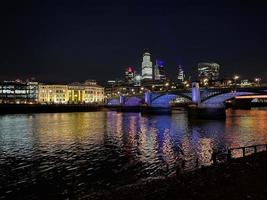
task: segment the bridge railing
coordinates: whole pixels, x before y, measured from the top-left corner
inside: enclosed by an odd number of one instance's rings
[[[257,144],[259,145],[254,145],[239,147],[233,148],[229,148],[227,154],[229,154],[230,158],[232,157],[232,153],[235,151],[242,150],[242,155],[244,158],[247,154],[247,150],[253,150],[252,151],[252,152],[250,151],[250,155],[252,153],[257,153],[259,149],[260,146],[261,148],[261,152],[264,148],[266,152],[267,150],[267,144]]]
[[[242,156],[238,156],[234,156],[236,157],[234,158],[243,157],[254,154],[258,152],[267,151],[267,143],[265,144],[261,144],[246,146],[231,148],[228,149],[226,153],[213,153],[212,158],[213,164],[215,164],[219,161],[223,160],[224,161],[229,161],[233,158],[233,154],[238,153],[239,151],[239,155],[240,155],[240,150]]]

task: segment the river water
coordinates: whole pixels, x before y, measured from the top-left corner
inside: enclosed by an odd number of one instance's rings
[[[127,184],[137,183],[145,179],[150,179],[168,174],[172,174],[177,166],[182,162],[185,170],[195,169],[197,158],[199,166],[212,164],[210,160],[212,151],[222,152],[231,147],[267,143],[267,110],[254,110],[227,110],[227,116],[225,121],[189,120],[186,112],[181,112],[170,115],[163,115],[143,116],[138,113],[99,112],[77,113],[34,114],[12,115],[0,115],[0,199],[8,198],[31,199],[43,197],[58,197],[62,198],[73,197],[85,197],[91,193],[114,188]],[[235,157],[241,153],[237,152]]]

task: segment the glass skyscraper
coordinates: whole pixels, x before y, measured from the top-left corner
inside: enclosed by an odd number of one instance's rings
[[[156,62],[155,66],[154,67],[154,79],[157,80],[166,80],[166,76],[165,72],[164,63],[162,60],[157,59]]]
[[[177,78],[179,83],[182,83],[184,81],[185,75],[181,65],[179,65],[178,68],[178,74]]]
[[[211,63],[205,62],[207,63],[199,63],[198,66],[198,76],[200,80],[204,79],[213,80],[218,80],[219,78],[219,68],[220,68],[219,64],[215,63]]]

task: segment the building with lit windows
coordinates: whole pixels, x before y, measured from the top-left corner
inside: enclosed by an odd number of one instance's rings
[[[219,73],[220,65],[216,63],[209,63],[205,62],[207,63],[199,63],[198,66],[198,75],[199,79],[203,79],[207,78],[209,80],[218,80],[219,78]]]
[[[127,67],[126,71],[125,72],[125,82],[128,84],[133,84],[134,78],[134,71],[132,67]]]
[[[164,62],[161,60],[157,59],[156,62],[156,63],[154,67],[154,80],[157,81],[165,81],[166,79],[166,75],[165,71]]]
[[[86,80],[84,84],[84,93],[85,93],[83,101],[86,103],[100,103],[104,102],[105,95],[104,94],[104,87],[99,86],[96,81],[92,80]]]
[[[104,88],[100,86],[94,81],[89,80],[82,84],[77,82],[68,85],[58,84],[40,84],[39,87],[39,97],[38,99],[39,103],[52,104],[74,104],[95,103],[100,103],[104,101]]]
[[[150,58],[150,54],[149,52],[145,52],[143,55],[142,68],[142,80],[152,80],[153,76],[153,72],[152,63]]]
[[[178,73],[177,80],[178,78],[178,83],[180,83],[180,84],[184,82],[185,76],[184,72],[181,65],[179,65],[178,68]]]
[[[67,104],[69,99],[68,94],[68,87],[67,85],[59,84],[40,84],[39,86],[38,101],[39,103],[44,104]]]
[[[28,104],[37,103],[38,99],[38,82],[29,82],[31,81],[24,82],[20,80],[15,80],[17,81],[5,81],[0,83],[0,103],[11,103],[24,104]]]
[[[203,86],[207,86],[212,85],[213,82],[219,79],[219,71],[220,67],[219,64],[215,63],[199,63],[198,66],[198,76],[200,81],[200,85]]]
[[[68,98],[69,96],[68,102],[72,104],[79,104],[84,103],[85,96],[85,92],[83,84],[82,84],[78,82],[75,82],[68,85]]]
[[[104,101],[104,88],[98,85],[97,85],[96,81],[90,80],[89,80],[82,84],[83,83],[80,83],[76,82],[69,85],[68,86],[69,99],[69,103],[79,104],[86,103],[100,103]]]

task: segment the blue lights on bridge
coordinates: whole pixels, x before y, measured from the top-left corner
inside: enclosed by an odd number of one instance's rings
[[[108,100],[107,105],[111,105],[117,106],[115,105],[126,106],[138,106],[142,104],[142,103],[146,103],[148,107],[157,107],[166,108],[170,107],[170,103],[173,101],[175,103],[195,103],[202,107],[208,106],[207,107],[219,105],[223,105],[225,101],[232,99],[236,97],[240,97],[246,95],[247,97],[251,96],[252,100],[255,95],[267,95],[266,88],[238,88],[234,91],[230,88],[205,89],[199,90],[199,87],[193,87],[191,91],[185,92],[159,93],[155,93],[148,91],[142,96],[133,96],[129,97],[125,96],[120,96],[115,99]]]
[[[128,98],[124,104],[126,106],[139,106],[142,102],[143,100],[141,98],[137,97],[131,97],[129,98]]]

